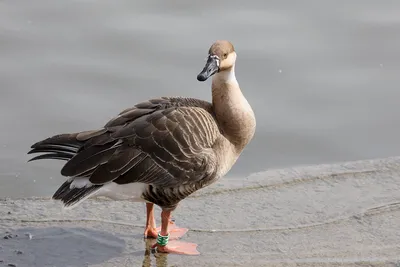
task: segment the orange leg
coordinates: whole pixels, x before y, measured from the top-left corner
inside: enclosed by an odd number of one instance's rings
[[[144,238],[157,238],[157,236],[158,232],[156,228],[156,224],[154,214],[154,204],[152,203],[146,203],[146,224],[144,234]]]
[[[156,228],[156,224],[154,214],[154,204],[152,203],[146,203],[146,224],[144,234],[144,238],[157,238],[159,230],[160,231],[161,231],[161,227]],[[170,219],[169,220],[170,240],[177,239],[183,236],[189,230],[185,228],[178,228],[174,222]]]

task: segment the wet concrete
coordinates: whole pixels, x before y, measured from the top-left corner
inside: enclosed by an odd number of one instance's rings
[[[226,179],[215,185],[199,192],[182,202],[174,214],[177,225],[191,229],[181,240],[198,243],[201,256],[187,256],[151,254],[148,248],[151,243],[142,239],[145,211],[144,204],[102,199],[88,200],[74,210],[62,210],[60,203],[51,201],[47,198],[5,199],[0,202],[0,235],[19,235],[14,238],[0,240],[0,266],[14,263],[22,266],[214,266],[400,266],[400,158],[387,158],[367,161],[361,161],[332,165],[321,165],[272,170],[256,174],[235,182]],[[26,233],[33,235],[30,240]]]

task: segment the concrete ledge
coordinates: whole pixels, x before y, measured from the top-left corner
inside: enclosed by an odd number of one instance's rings
[[[146,250],[152,243],[143,241],[142,236],[144,221],[144,204],[126,201],[88,200],[74,210],[62,210],[60,204],[47,198],[13,199],[0,199],[0,266],[15,264],[19,266],[218,266],[400,266],[400,157],[374,160],[351,162],[340,164],[310,166],[262,172],[243,179],[224,179],[219,183],[196,194],[181,203],[174,215],[177,225],[191,229],[182,241],[198,243],[201,255],[193,257],[172,255],[153,255]]]

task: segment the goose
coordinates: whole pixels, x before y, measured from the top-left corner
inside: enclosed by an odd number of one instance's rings
[[[235,75],[235,66],[237,55],[231,42],[219,39],[210,46],[204,69],[197,75],[197,80],[203,82],[212,76],[212,103],[198,99],[181,97],[160,97],[139,103],[132,107],[124,110],[108,122],[104,127],[94,130],[56,135],[33,144],[28,154],[42,153],[28,160],[54,159],[67,161],[61,169],[62,176],[68,177],[54,194],[53,199],[62,201],[64,208],[72,208],[89,198],[103,195],[112,199],[129,199],[135,202],[144,202],[146,206],[146,221],[144,237],[157,239],[153,248],[160,252],[194,255],[199,254],[196,248],[198,244],[181,242],[172,238],[178,239],[186,233],[187,229],[177,227],[171,218],[173,212],[181,201],[196,191],[212,184],[225,175],[235,163],[246,146],[253,138],[256,127],[255,115],[250,105],[242,93]],[[154,211],[154,204],[161,208],[161,227],[156,229]]]

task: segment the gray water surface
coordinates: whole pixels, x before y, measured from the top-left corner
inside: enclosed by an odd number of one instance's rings
[[[210,82],[198,83],[195,77],[202,68],[209,46],[217,39],[228,39],[235,45],[238,56],[236,73],[241,87],[257,115],[257,131],[254,139],[227,177],[241,177],[270,168],[392,156],[399,154],[400,74],[400,1],[350,1],[183,1],[123,1],[85,0],[63,1],[46,0],[28,1],[5,0],[0,3],[0,196],[40,196],[52,194],[62,181],[59,172],[62,162],[46,161],[27,164],[26,153],[32,143],[58,133],[86,130],[100,127],[121,110],[152,97],[176,95],[194,97],[210,100]]]

